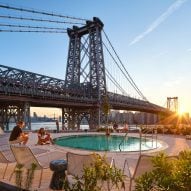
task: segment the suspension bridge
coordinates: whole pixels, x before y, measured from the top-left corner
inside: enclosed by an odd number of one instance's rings
[[[24,120],[30,129],[30,106],[45,107],[57,107],[62,109],[62,124],[67,123],[70,129],[75,126],[79,127],[82,119],[86,118],[91,129],[97,128],[100,124],[105,122],[106,118],[106,114],[104,111],[104,107],[117,110],[126,110],[137,111],[168,115],[170,111],[163,107],[157,105],[148,101],[136,84],[124,65],[116,51],[104,29],[104,24],[99,18],[87,19],[70,16],[49,12],[0,4],[0,9],[6,10],[4,14],[0,14],[0,33],[16,32],[41,33],[66,33],[69,38],[69,42],[68,55],[66,69],[65,80],[31,72],[7,66],[0,65],[0,123],[2,127],[8,127],[9,120],[14,117],[17,120]],[[49,26],[53,24],[56,25],[62,24],[74,26],[65,28],[57,26]],[[14,13],[18,12],[27,13],[28,15],[19,16]],[[25,20],[28,24],[21,23]],[[40,14],[43,17],[35,17]]]

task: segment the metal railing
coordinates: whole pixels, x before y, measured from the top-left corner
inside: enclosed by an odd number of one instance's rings
[[[128,134],[128,132],[126,132],[126,133],[119,145],[119,149],[121,153],[121,146]]]
[[[146,145],[146,141],[149,139],[147,139],[148,137],[151,138],[152,143],[152,147],[153,149],[153,144],[155,139],[156,147],[157,149],[157,141],[158,137],[157,134],[157,130],[156,126],[149,126],[145,125],[147,126],[141,126],[139,131],[140,141],[140,153],[141,155],[142,147],[141,148],[142,144],[143,138]]]

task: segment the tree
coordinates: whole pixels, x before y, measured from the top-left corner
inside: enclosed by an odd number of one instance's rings
[[[102,109],[103,112],[107,117],[110,111],[110,106],[109,102],[108,97],[106,94],[104,97],[103,95]]]

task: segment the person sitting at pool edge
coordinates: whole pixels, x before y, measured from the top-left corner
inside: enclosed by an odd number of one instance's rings
[[[44,128],[40,128],[38,132],[38,143],[36,144],[42,145],[46,144],[50,144],[50,143],[54,144],[54,143],[49,133],[45,131],[45,129]]]
[[[124,126],[124,127],[122,131],[122,132],[127,133],[128,131],[128,125],[125,121]]]
[[[25,126],[25,122],[23,121],[18,121],[16,126],[13,129],[10,135],[9,142],[11,144],[22,143],[24,145],[27,143],[28,139],[28,133],[23,133],[22,130]]]

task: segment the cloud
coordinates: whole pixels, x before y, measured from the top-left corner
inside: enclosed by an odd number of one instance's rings
[[[186,50],[189,52],[191,52],[191,48],[190,48]]]
[[[148,57],[141,61],[144,63],[151,64],[153,65],[154,63],[157,64],[157,61],[164,57],[166,57],[164,56],[168,54],[168,52],[166,51],[162,51],[164,52],[159,52],[155,54],[152,54],[152,55]]]
[[[184,77],[178,77],[178,79],[169,81],[166,81],[164,84],[165,87],[177,87],[179,85],[183,83],[184,79]]]
[[[162,51],[164,52],[160,52],[152,57],[153,61],[155,59],[157,59],[164,56],[165,55],[169,53],[166,51]]]
[[[134,38],[134,40],[130,42],[130,46],[138,42],[154,30],[163,22],[172,14],[178,9],[182,6],[182,4],[186,2],[188,0],[177,0],[176,2],[171,5],[168,9],[155,20],[144,32]]]

